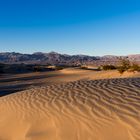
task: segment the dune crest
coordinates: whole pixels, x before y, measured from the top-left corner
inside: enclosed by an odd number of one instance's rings
[[[0,98],[0,140],[139,140],[140,138],[140,78],[126,78],[122,79],[94,80],[81,80],[74,82],[70,82],[62,84],[56,84],[45,87],[35,88],[17,93],[6,96]]]

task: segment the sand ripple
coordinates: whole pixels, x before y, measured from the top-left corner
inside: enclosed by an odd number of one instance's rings
[[[45,87],[35,88],[0,98],[0,140],[140,140],[140,78],[126,78],[122,79],[118,79],[89,80],[83,80],[61,84],[56,84]]]

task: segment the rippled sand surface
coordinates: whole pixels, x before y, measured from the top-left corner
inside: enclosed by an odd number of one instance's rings
[[[123,78],[119,79],[115,78],[116,79],[90,80],[81,80],[59,84],[54,84],[44,87],[33,88],[25,91],[20,92],[6,96],[0,98],[0,140],[140,140],[140,78]]]

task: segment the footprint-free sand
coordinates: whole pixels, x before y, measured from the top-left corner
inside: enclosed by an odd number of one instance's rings
[[[129,77],[127,73],[126,76],[122,77],[117,76],[111,79],[108,79],[107,76],[110,78],[107,74],[103,73],[99,74],[103,78],[97,76],[94,80],[91,74],[91,80],[89,73],[84,71],[78,79],[79,72],[77,70],[77,75],[76,79],[72,80],[72,76],[70,80],[67,79],[66,82],[55,83],[44,86],[38,87],[33,87],[27,90],[22,91],[11,94],[6,96],[0,97],[0,140],[140,140],[140,78],[136,75],[132,77],[132,75]],[[60,72],[70,74],[71,70],[64,70]]]

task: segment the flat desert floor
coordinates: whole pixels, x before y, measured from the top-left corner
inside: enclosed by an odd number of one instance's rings
[[[4,95],[17,91],[21,91],[6,96],[0,97],[0,140],[140,140],[140,73],[125,73],[121,75],[116,71],[106,71],[97,72],[85,70],[73,69],[64,69],[64,70],[53,72],[38,73],[1,76],[0,83],[0,93]]]

